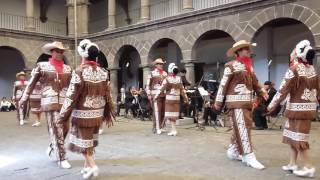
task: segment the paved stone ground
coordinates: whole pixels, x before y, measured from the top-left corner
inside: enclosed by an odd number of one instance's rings
[[[187,180],[210,179],[244,179],[248,180],[259,179],[277,180],[298,179],[291,174],[287,174],[280,169],[280,166],[287,163],[288,155],[287,146],[281,143],[281,132],[279,129],[253,132],[253,139],[255,146],[255,151],[258,159],[266,165],[267,169],[261,171],[252,169],[245,166],[239,162],[228,160],[225,154],[231,132],[226,132],[227,128],[220,128],[216,131],[214,128],[210,127],[204,131],[200,131],[190,126],[185,126],[179,127],[179,137],[169,137],[165,135],[158,136],[151,134],[150,128],[152,123],[125,119],[119,119],[112,128],[106,129],[106,132],[100,137],[100,144],[96,151],[96,159],[101,171],[100,175],[97,179],[124,180],[128,179],[133,180]],[[50,161],[44,153],[48,144],[48,137],[45,120],[42,120],[42,126],[38,128],[31,127],[31,123],[21,127],[17,125],[14,112],[8,113],[0,113],[0,132],[1,136],[0,147],[0,179],[30,180],[59,179],[63,180],[76,179],[81,179],[80,170],[84,161],[80,155],[68,152],[68,156],[73,168],[69,170],[59,169],[54,162]],[[311,156],[316,167],[320,171],[319,151],[320,153],[320,123],[314,121],[311,136]],[[320,178],[319,173],[316,178]]]

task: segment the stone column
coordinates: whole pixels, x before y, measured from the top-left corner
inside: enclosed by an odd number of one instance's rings
[[[313,63],[317,73],[320,73],[320,47],[315,47],[315,53],[316,51],[314,62]]]
[[[79,36],[88,34],[89,8],[89,4],[88,0],[76,0],[77,12],[77,35]],[[75,22],[74,13],[74,0],[67,0],[68,14],[68,35],[70,36],[74,36],[75,34],[75,29],[74,20]]]
[[[196,83],[195,82],[195,64],[191,61],[183,61],[181,62],[185,64],[185,68],[187,72],[186,73],[186,79],[192,84]]]
[[[78,23],[78,34],[81,35],[86,35],[88,34],[88,30],[89,12],[89,4],[88,0],[77,0],[77,5]]]
[[[193,0],[183,0],[183,11],[186,12],[193,11],[194,10],[193,5]]]
[[[25,27],[26,30],[33,31],[35,30],[34,17],[34,0],[26,0],[26,15],[27,19]]]
[[[143,69],[143,88],[144,88],[146,84],[148,79],[147,79],[149,74],[150,74],[151,69],[152,69],[151,65],[147,64],[139,66]]]
[[[141,0],[140,15],[140,22],[146,22],[150,20],[150,1],[148,0]]]
[[[116,1],[114,0],[108,0],[108,29],[110,30],[115,28],[116,26],[116,22],[115,18],[116,12]]]
[[[118,68],[112,68],[108,69],[110,70],[110,83],[112,98],[114,100],[116,100],[118,93],[118,72],[120,68],[116,67]]]

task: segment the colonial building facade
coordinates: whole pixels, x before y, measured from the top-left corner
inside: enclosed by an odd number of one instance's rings
[[[147,75],[150,71],[150,64],[155,58],[162,57],[168,62],[174,62],[187,70],[187,78],[194,83],[208,76],[219,80],[224,64],[228,59],[225,54],[226,50],[236,41],[243,39],[250,41],[257,42],[258,46],[254,49],[255,55],[254,67],[260,81],[273,80],[278,86],[288,64],[291,51],[296,43],[302,39],[309,39],[317,50],[317,58],[315,62],[319,70],[320,62],[320,0],[314,0],[175,0],[76,0],[54,0],[13,0],[9,2],[0,2],[0,57],[2,64],[0,68],[0,96],[8,94],[11,82],[16,72],[25,68],[32,68],[41,53],[41,46],[51,40],[61,40],[71,48],[65,55],[69,62],[74,65],[78,64],[80,59],[74,56],[74,35],[79,36],[79,40],[87,37],[98,44],[107,60],[110,73],[110,80],[113,87],[113,94],[117,93],[120,87],[138,86],[142,88],[146,81]],[[74,16],[74,4],[76,4],[77,28],[75,33]]]

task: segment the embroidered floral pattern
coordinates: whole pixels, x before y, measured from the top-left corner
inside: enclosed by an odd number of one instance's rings
[[[168,78],[167,76],[167,81],[170,83],[176,84],[181,83],[181,78],[178,76],[172,77],[174,76],[169,76]]]
[[[57,93],[51,86],[47,86],[45,87],[44,87],[42,91],[42,95],[46,97],[50,97],[57,96],[58,95],[58,91]]]
[[[77,84],[81,82],[81,79],[80,77],[77,73],[76,74],[74,70],[72,73],[72,77],[70,82],[74,84]]]
[[[300,63],[298,64],[296,69],[299,76],[305,76],[309,78],[313,77],[317,74],[316,73],[313,66],[307,67],[303,64]]]
[[[301,99],[308,101],[309,101],[313,102],[317,100],[317,90],[315,89],[310,90],[307,88],[305,89],[304,90],[304,91],[301,97]]]
[[[73,110],[72,113],[72,117],[83,119],[90,118],[88,119],[94,118],[98,118],[103,116],[104,109],[99,109],[97,110]]]
[[[71,105],[73,101],[74,100],[72,100],[68,98],[67,97],[64,101],[63,105],[60,112],[60,115],[63,115],[66,111]]]
[[[85,101],[83,105],[84,107],[91,108],[101,108],[105,106],[106,102],[104,97],[102,96],[97,96],[95,97],[86,97]]]
[[[235,92],[239,94],[250,94],[251,92],[246,86],[245,84],[237,84],[235,88],[234,89]]]
[[[83,76],[84,81],[86,81],[94,83],[98,83],[104,81],[106,81],[108,77],[108,73],[100,68],[98,66],[95,71],[94,69],[93,71],[93,69],[90,65],[89,67],[84,69],[82,73],[82,78]]]
[[[245,65],[237,61],[235,61],[232,65],[233,67],[235,72],[244,71],[246,71],[246,69]]]
[[[286,73],[284,78],[286,79],[290,79],[294,77],[294,74],[292,70],[288,69]]]

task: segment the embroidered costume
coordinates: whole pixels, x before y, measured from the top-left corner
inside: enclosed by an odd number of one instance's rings
[[[165,95],[164,93],[160,93],[158,98],[154,100],[155,95],[159,93],[160,91],[162,81],[167,77],[167,73],[163,70],[158,68],[155,68],[148,76],[147,84],[146,89],[148,96],[152,98],[153,114],[153,133],[157,132],[159,134],[161,133],[161,129],[165,127],[164,114],[165,116]],[[152,63],[157,64],[164,64],[165,62],[161,59],[157,59]]]
[[[168,68],[169,77],[168,75],[163,81],[159,92],[156,94],[155,99],[157,100],[160,94],[165,94],[165,109],[164,120],[168,120],[171,122],[172,128],[171,132],[167,135],[176,136],[177,132],[175,126],[176,120],[177,120],[179,116],[180,106],[181,100],[180,102],[180,97],[181,95],[186,103],[187,99],[186,93],[183,86],[181,77],[177,75],[178,71],[178,67],[173,63],[171,63]]]
[[[21,126],[22,125],[24,124],[24,121],[27,115],[27,111],[28,107],[27,105],[23,107],[19,107],[18,104],[22,96],[25,89],[29,82],[24,79],[26,75],[24,72],[20,72],[16,74],[17,79],[18,80],[14,82],[13,89],[13,96],[12,98],[15,103],[17,107],[16,109],[17,113],[17,118]]]
[[[96,60],[100,52],[98,46],[87,39],[83,39],[78,46],[78,51],[82,58],[82,63],[77,70],[73,72],[70,84],[66,94],[66,98],[61,109],[59,123],[67,122],[71,115],[72,121],[69,149],[73,152],[81,153],[84,157],[85,160],[84,167],[81,171],[84,179],[88,179],[92,176],[97,177],[99,170],[93,159],[94,149],[98,144],[99,129],[103,121],[107,123],[107,125],[111,125],[114,117],[111,93],[108,81],[108,71],[98,66]]]
[[[253,93],[256,92],[258,96],[262,96],[266,93],[258,83],[257,77],[253,71],[251,58],[245,57],[241,57],[237,56],[235,60],[228,62],[225,66],[223,77],[221,80],[216,97],[215,105],[219,110],[225,104],[232,127],[233,131],[231,139],[231,143],[227,152],[228,157],[232,159],[240,159],[248,165],[258,169],[262,169],[265,167],[257,161],[253,152],[253,148],[251,139],[252,119],[252,111]],[[228,56],[234,56],[236,52],[244,48],[250,48],[252,44],[243,40],[234,44],[232,48],[228,52]]]
[[[108,84],[108,72],[96,65],[87,64],[83,64],[82,67],[75,72],[73,72],[71,82],[67,92],[67,95],[60,113],[61,118],[61,122],[67,121],[70,116],[72,117],[72,124],[69,149],[74,152],[83,153],[92,155],[94,151],[94,147],[98,146],[98,134],[100,125],[104,121],[111,121],[112,102],[110,92],[110,88]]]
[[[27,100],[32,98],[32,93],[34,92],[38,82],[40,83],[41,95],[41,109],[45,114],[47,120],[48,128],[50,139],[50,143],[47,152],[49,156],[54,152],[59,163],[63,161],[66,162],[64,143],[64,140],[67,135],[69,128],[69,122],[67,121],[62,125],[58,125],[59,112],[61,108],[65,98],[68,86],[70,82],[71,76],[72,71],[70,66],[64,64],[63,60],[57,60],[52,58],[47,62],[41,62],[37,63],[37,67],[33,71],[32,76],[30,82],[25,91],[21,100],[20,104],[24,104]],[[65,50],[61,42],[54,42],[47,44],[43,47],[43,52],[49,53],[53,49]]]
[[[285,124],[285,127],[283,133],[283,143],[290,145],[295,151],[300,153],[309,149],[309,136],[311,124],[311,120],[315,119],[316,117],[319,98],[319,78],[313,66],[307,62],[308,56],[315,56],[309,41],[305,40],[297,44],[295,50],[295,57],[291,57],[291,59],[295,59],[285,74],[278,91],[274,97],[268,108],[268,110],[272,112],[284,99],[288,98],[286,105],[285,115],[288,119]],[[305,171],[294,171],[295,175],[308,176],[304,173],[310,170],[310,177],[314,175],[315,168],[308,169]],[[288,169],[289,165],[283,167],[284,171]],[[309,57],[311,62],[313,58]],[[296,168],[290,170],[298,170]],[[293,165],[289,166],[293,168]]]

